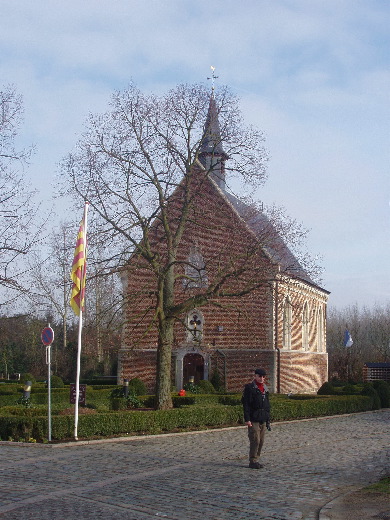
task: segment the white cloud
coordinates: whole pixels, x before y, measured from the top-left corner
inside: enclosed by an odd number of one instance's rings
[[[383,257],[390,264],[389,208],[387,202],[390,196],[389,175],[389,45],[390,5],[379,0],[299,0],[245,0],[238,2],[231,0],[112,0],[109,4],[100,0],[43,1],[3,0],[0,39],[0,75],[3,83],[13,82],[25,98],[26,122],[21,138],[26,142],[35,142],[38,150],[29,172],[39,187],[47,187],[54,178],[56,164],[73,146],[88,113],[105,111],[112,90],[124,88],[132,78],[141,88],[158,93],[179,82],[205,82],[212,65],[217,66],[218,83],[229,84],[241,96],[245,119],[265,131],[271,156],[269,181],[259,192],[260,198],[281,203],[296,218],[312,229],[309,243],[314,252],[324,252],[328,288],[352,286],[358,297],[359,282],[347,278],[349,272],[360,273],[362,299],[388,298],[378,284],[379,278],[390,283],[389,268],[383,269]],[[335,291],[338,301],[346,304],[349,291]]]

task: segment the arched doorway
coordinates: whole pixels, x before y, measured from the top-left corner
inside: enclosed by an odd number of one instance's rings
[[[199,381],[204,379],[204,360],[203,356],[197,353],[189,353],[184,356],[183,361],[183,385],[189,383],[190,378],[194,377],[194,384],[197,384]]]

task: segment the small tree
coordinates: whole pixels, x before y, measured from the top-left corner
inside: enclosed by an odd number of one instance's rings
[[[37,242],[40,229],[37,223],[37,213],[38,207],[33,204],[33,191],[29,190],[23,171],[32,152],[32,148],[28,149],[17,149],[15,142],[23,117],[23,105],[21,97],[11,85],[0,90],[0,246],[0,284],[3,289],[3,298],[0,305],[10,302],[27,289],[22,278],[27,267],[25,263],[21,261]]]
[[[358,381],[362,380],[362,371],[364,363],[371,362],[388,362],[390,358],[390,304],[376,305],[372,308],[365,307],[361,308],[355,304],[342,309],[330,308],[328,312],[327,327],[327,347],[329,355],[329,372],[331,376],[336,372],[342,380],[353,379]],[[354,338],[352,347],[347,348],[342,344],[346,325]]]

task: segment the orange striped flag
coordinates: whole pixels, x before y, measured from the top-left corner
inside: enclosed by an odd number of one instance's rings
[[[84,218],[80,225],[76,245],[72,267],[71,276],[73,283],[70,301],[70,305],[77,316],[80,316],[80,311],[84,312],[85,300],[86,270],[86,259],[87,251],[86,244],[85,223]]]

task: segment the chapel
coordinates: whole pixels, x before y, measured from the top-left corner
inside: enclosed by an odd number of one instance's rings
[[[200,183],[193,192],[199,194],[180,244],[177,281],[175,285],[175,295],[178,299],[197,294],[220,282],[222,290],[200,306],[195,306],[176,321],[171,363],[172,371],[172,388],[179,390],[187,383],[203,380],[219,380],[227,392],[239,392],[252,377],[255,368],[264,367],[267,372],[267,385],[272,393],[315,393],[328,378],[328,358],[326,350],[326,309],[329,292],[318,285],[302,267],[280,236],[274,225],[261,210],[245,203],[227,190],[225,164],[229,159],[223,148],[215,98],[212,92],[196,170],[195,182]],[[151,392],[155,391],[157,351],[157,332],[153,324],[153,280],[149,269],[135,257],[130,259],[128,268],[124,274],[124,289],[128,296],[121,346],[118,355],[118,385],[125,379],[140,378]],[[174,193],[171,198],[173,218],[180,218],[180,195]],[[157,218],[151,230],[159,243],[159,222]]]

